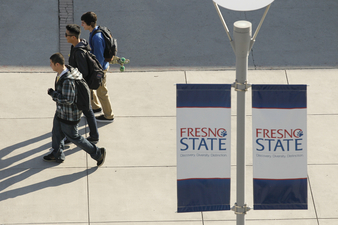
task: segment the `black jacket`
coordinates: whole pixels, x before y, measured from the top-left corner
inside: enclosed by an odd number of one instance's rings
[[[84,39],[80,39],[82,40],[74,47],[72,44],[69,59],[69,65],[75,68],[79,68],[78,69],[85,79],[88,75],[88,66],[85,53],[86,51],[90,51],[91,49],[89,46],[88,42]]]

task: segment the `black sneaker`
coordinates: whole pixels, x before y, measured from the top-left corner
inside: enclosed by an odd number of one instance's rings
[[[92,143],[95,144],[97,144],[99,140],[100,139],[95,139],[91,137],[88,137],[87,140]]]
[[[99,113],[103,110],[100,108],[98,109],[93,109],[93,112],[95,113]]]
[[[97,165],[98,167],[102,166],[105,160],[106,155],[106,151],[105,148],[101,148],[99,149],[101,152],[101,156],[100,160],[97,161]]]
[[[101,116],[96,117],[97,122],[104,122],[109,123],[114,121],[114,117],[113,119],[108,119],[103,116],[105,115],[101,115]]]
[[[52,162],[63,163],[64,160],[60,159],[56,159],[52,153],[50,153],[50,154],[43,157],[44,161]]]

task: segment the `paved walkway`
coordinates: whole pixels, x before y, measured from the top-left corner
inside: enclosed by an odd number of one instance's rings
[[[68,225],[103,224],[126,225],[158,224],[165,225],[234,225],[236,217],[232,211],[176,214],[176,160],[175,109],[175,83],[232,83],[235,78],[235,71],[187,71],[128,73],[119,73],[117,67],[112,67],[108,77],[108,85],[112,99],[116,120],[113,124],[100,124],[99,130],[101,137],[98,145],[107,148],[107,159],[103,167],[97,169],[93,160],[72,144],[66,151],[66,161],[59,165],[42,161],[42,156],[46,154],[51,144],[51,135],[52,119],[55,108],[54,103],[46,93],[47,88],[53,84],[55,73],[13,73],[1,74],[0,103],[2,109],[0,113],[0,125],[2,132],[0,151],[0,224],[59,224]],[[304,211],[249,211],[246,217],[247,225],[288,225],[292,224],[317,225],[338,225],[338,212],[335,204],[338,200],[338,192],[335,188],[338,184],[338,154],[335,143],[337,131],[338,108],[335,103],[338,95],[334,84],[338,82],[337,69],[326,70],[250,70],[248,75],[250,84],[308,84],[308,197],[309,209]],[[251,127],[250,92],[248,92],[247,111],[247,186],[246,203],[252,207],[252,165],[250,132]],[[235,204],[235,140],[232,140],[232,190],[231,205]],[[84,118],[80,125],[81,134],[88,136],[88,127]],[[232,105],[235,110],[236,102],[234,98]],[[233,111],[233,124],[235,124],[235,112]]]
[[[236,215],[231,211],[176,214],[176,87],[176,83],[233,83],[235,79],[235,57],[219,19],[211,1],[191,0],[154,1],[150,0],[92,1],[73,0],[73,15],[74,23],[80,24],[80,17],[84,12],[93,11],[99,15],[99,23],[111,27],[119,42],[119,54],[130,58],[132,63],[127,66],[127,72],[120,73],[117,66],[112,66],[108,75],[108,85],[116,118],[114,124],[99,124],[100,140],[98,145],[107,148],[107,160],[101,168],[97,169],[94,161],[72,144],[66,151],[66,161],[59,165],[41,160],[51,146],[51,131],[55,105],[46,92],[53,84],[55,75],[48,66],[50,55],[61,50],[67,52],[67,44],[61,41],[63,24],[59,23],[59,2],[68,3],[72,0],[0,0],[0,11],[3,18],[0,22],[1,49],[0,58],[0,127],[1,131],[0,156],[0,225],[29,225],[33,224],[92,225],[235,225]],[[338,201],[338,153],[336,143],[338,113],[336,85],[338,81],[337,54],[338,50],[337,23],[338,2],[334,0],[321,1],[313,0],[298,1],[274,1],[249,57],[250,70],[248,76],[250,84],[308,84],[308,210],[292,211],[285,210],[267,211],[249,211],[246,217],[246,225],[338,225],[338,210],[335,205]],[[252,175],[250,90],[247,95],[247,129],[246,154],[247,171],[246,202],[252,208]],[[237,13],[222,9],[231,30],[234,21],[244,18],[252,22],[254,31],[263,12]],[[232,179],[231,206],[235,204],[236,175],[235,135],[232,135]],[[235,132],[236,108],[235,90],[233,96],[232,110],[233,132]],[[83,136],[88,136],[88,127],[84,117],[80,124],[80,131]],[[88,38],[88,32],[83,32],[81,37]]]

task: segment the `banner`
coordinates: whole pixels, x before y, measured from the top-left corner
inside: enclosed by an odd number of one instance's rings
[[[307,108],[306,85],[252,85],[252,115],[253,137],[253,166],[254,210],[271,209],[307,209]]]
[[[221,84],[177,84],[177,188],[178,212],[213,211],[230,209],[230,146],[231,134],[230,136],[231,114],[231,85]]]

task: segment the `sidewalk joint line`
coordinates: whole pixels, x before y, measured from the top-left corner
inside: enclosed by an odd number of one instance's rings
[[[306,177],[308,178],[309,188],[310,190],[309,191],[312,198],[312,202],[314,206],[314,209],[317,222],[318,225],[320,224],[319,221],[318,214],[314,198],[314,194],[313,193],[311,184],[309,175]]]
[[[288,78],[288,74],[286,69],[285,71],[285,74],[287,83],[289,86],[290,83]]]

